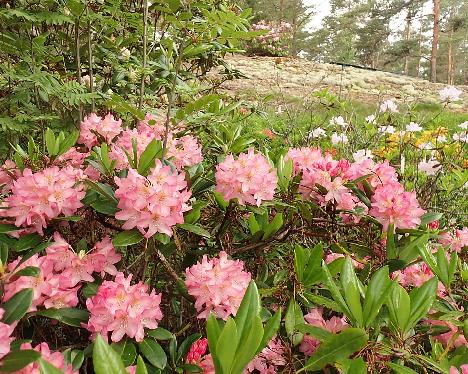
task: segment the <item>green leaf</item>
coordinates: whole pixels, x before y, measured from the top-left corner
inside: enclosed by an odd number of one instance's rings
[[[319,327],[315,326],[305,323],[301,324],[299,324],[295,327],[297,331],[301,332],[301,333],[309,335],[321,341],[323,341],[329,338],[333,334],[328,331]]]
[[[156,158],[162,157],[162,145],[160,141],[153,139],[147,146],[141,155],[138,164],[138,170],[137,168],[139,174],[145,176],[152,167],[154,167]]]
[[[59,156],[67,152],[70,148],[74,146],[78,139],[80,134],[79,131],[75,130],[76,131],[73,131],[69,134],[67,136],[64,140],[60,142],[59,148],[57,156]]]
[[[325,277],[325,278],[324,282],[331,294],[334,300],[347,316],[352,317],[351,312],[348,307],[345,301],[333,279],[325,262],[326,261],[322,261],[322,267]]]
[[[235,359],[232,366],[230,373],[243,373],[244,369],[255,356],[261,350],[268,344],[268,340],[263,347],[261,344],[264,334],[264,330],[262,324],[261,319],[258,315],[253,318],[253,320],[250,325],[250,329],[246,339],[242,341],[242,344],[239,344],[235,353]]]
[[[41,358],[39,358],[39,362],[40,372],[42,374],[63,374],[63,372],[47,361]]]
[[[5,372],[9,373],[18,371],[25,367],[31,363],[36,361],[41,357],[40,353],[34,350],[17,350],[11,352],[2,358],[0,369],[0,372]]]
[[[422,215],[420,219],[421,219],[420,225],[422,226],[426,225],[431,222],[439,220],[443,215],[442,213],[434,212],[426,212],[426,213]]]
[[[275,313],[268,321],[265,325],[262,339],[256,353],[258,354],[264,347],[266,347],[273,337],[274,337],[278,330],[280,326],[281,318],[281,310],[279,307],[278,309]]]
[[[45,133],[45,138],[46,142],[47,152],[49,155],[50,156],[55,156],[56,154],[55,150],[56,142],[55,135],[53,131],[49,128],[48,127]]]
[[[292,337],[295,331],[296,331],[295,326],[299,324],[304,324],[305,322],[302,311],[299,305],[295,299],[291,299],[286,312],[285,317],[285,327],[288,337]]]
[[[255,213],[251,213],[248,220],[249,232],[250,230],[251,235],[253,235],[259,231],[260,231],[260,227],[255,217]]]
[[[266,227],[264,231],[264,235],[263,235],[262,239],[265,240],[269,238],[277,232],[283,225],[283,217],[282,213],[277,213],[271,222]]]
[[[388,363],[387,365],[397,374],[417,374],[417,372],[409,368],[402,365],[397,364],[393,363]]]
[[[93,365],[95,374],[127,374],[125,367],[117,352],[108,345],[104,340],[101,335],[98,334],[96,337],[93,348]]]
[[[135,374],[148,374],[148,372],[145,364],[141,356],[138,356],[137,361],[137,365],[136,369]]]
[[[121,358],[125,367],[131,366],[134,362],[137,355],[136,348],[135,344],[131,341],[127,339],[124,339],[117,343],[112,343],[111,346],[119,355]]]
[[[345,374],[367,374],[367,365],[365,361],[364,361],[362,357],[357,357],[357,358],[346,360],[344,361],[343,365],[345,369]]]
[[[344,294],[345,300],[351,312],[352,316],[355,320],[358,327],[362,327],[363,323],[363,312],[360,297],[360,293],[358,283],[359,282],[355,273],[351,258],[347,255],[342,269],[340,280]]]
[[[159,369],[165,369],[167,362],[167,358],[166,354],[160,345],[155,341],[147,338],[138,344],[141,352],[146,359],[153,365]]]
[[[251,281],[244,295],[239,308],[236,314],[235,320],[237,332],[241,341],[247,336],[252,320],[255,316],[259,315],[261,305],[260,304],[260,298],[257,287],[254,281]]]
[[[364,347],[367,343],[368,337],[363,329],[353,328],[347,328],[337,335],[332,335],[326,340],[322,342],[317,350],[310,358],[304,368],[301,369],[297,372],[307,369],[305,370],[317,371],[322,369],[326,366],[348,358],[351,355]]]
[[[434,277],[424,283],[421,287],[415,288],[409,294],[411,302],[411,308],[410,317],[407,326],[405,327],[405,331],[409,330],[412,327],[422,318],[426,315],[435,299],[437,294],[437,289],[438,281],[437,277]]]
[[[303,278],[305,266],[308,261],[309,257],[309,255],[308,251],[301,246],[300,245],[296,245],[294,250],[295,260],[295,264],[294,262],[297,278],[301,283],[303,280]]]
[[[216,371],[222,373],[221,368],[220,362],[218,359],[218,354],[216,350],[218,340],[221,333],[221,328],[213,313],[208,316],[206,327],[208,343],[209,349],[212,356],[214,365],[216,369]]]
[[[397,283],[396,283],[393,288],[387,300],[387,305],[389,312],[390,318],[394,325],[402,331],[404,331],[409,319],[410,315],[411,307],[411,303],[410,298],[406,290]]]
[[[31,233],[33,234],[28,234],[20,237],[14,248],[15,252],[21,252],[34,247],[38,245],[42,242],[42,238],[37,234],[35,233]]]
[[[10,324],[21,319],[26,313],[30,307],[32,302],[33,296],[33,289],[28,288],[22,290],[18,292],[2,305],[3,310],[4,308],[4,313],[2,321],[7,324]]]
[[[0,224],[0,233],[7,233],[18,230],[19,228],[14,225],[10,224]]]
[[[57,309],[55,308],[51,308],[30,313],[30,315],[35,315],[47,317],[61,322],[67,325],[77,327],[81,327],[81,324],[89,320],[89,312],[86,310],[75,308],[61,308]]]
[[[216,354],[219,360],[223,373],[230,373],[233,362],[237,348],[239,340],[239,334],[238,336],[235,320],[229,317],[226,323],[219,336],[216,346]]]
[[[198,333],[196,333],[189,336],[181,343],[179,348],[177,352],[177,357],[176,361],[178,361],[181,359],[185,358],[192,345],[202,337],[202,335]]]
[[[323,272],[321,266],[323,255],[323,245],[320,243],[310,250],[309,251],[309,255],[308,260],[306,266],[304,270],[303,285],[309,287],[314,284],[322,280],[323,278]]]
[[[143,235],[141,234],[139,230],[135,229],[127,231],[125,231],[121,232],[114,236],[112,242],[115,247],[119,247],[133,245],[138,243],[144,239]]]
[[[32,266],[28,266],[14,273],[14,277],[26,276],[37,277],[40,275],[40,270],[38,267]]]
[[[387,256],[388,259],[395,259],[397,254],[397,251],[395,241],[395,232],[394,224],[392,223],[388,225],[387,236],[387,242],[386,246]]]
[[[424,234],[413,240],[403,248],[399,250],[399,258],[404,261],[408,264],[418,256],[418,248],[419,248],[425,245],[428,241],[430,236],[428,234]]]
[[[375,272],[369,283],[366,293],[363,313],[364,323],[366,327],[369,327],[377,316],[382,306],[385,302],[392,289],[394,284],[389,277],[389,270],[388,266],[384,266]]]
[[[158,328],[151,330],[146,330],[146,335],[147,335],[154,338],[158,340],[169,340],[174,338],[174,335],[169,331],[163,328],[159,327]]]
[[[195,234],[206,238],[210,238],[211,236],[211,234],[205,229],[197,225],[186,223],[182,223],[184,224],[180,224],[177,226],[187,231],[191,232]]]

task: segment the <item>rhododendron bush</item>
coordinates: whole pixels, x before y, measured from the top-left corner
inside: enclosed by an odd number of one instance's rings
[[[30,138],[26,147],[19,143],[0,169],[1,196],[0,225],[0,372],[47,372],[52,368],[68,373],[89,370],[101,373],[107,365],[113,365],[111,372],[141,372],[268,373],[319,371],[328,367],[343,373],[433,370],[440,373],[463,371],[468,358],[466,299],[468,229],[436,212],[402,181],[400,171],[389,161],[361,152],[348,159],[316,146],[290,148],[276,153],[257,147],[254,139],[244,138],[237,127],[222,126],[209,136],[181,118],[166,121],[163,115],[148,113],[135,123],[127,123],[111,112],[100,115],[92,112],[81,121],[78,131],[57,134],[51,128],[44,132],[44,142]],[[343,118],[333,121],[333,125],[347,126]]]

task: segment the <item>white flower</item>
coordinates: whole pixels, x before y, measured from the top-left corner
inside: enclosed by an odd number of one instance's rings
[[[390,125],[386,126],[382,126],[378,128],[378,131],[382,133],[393,134],[395,133],[395,127]]]
[[[433,146],[431,142],[425,142],[427,143],[422,143],[418,145],[418,148],[422,150],[430,150],[434,147]]]
[[[276,114],[281,114],[283,111],[282,106],[280,105],[278,105],[276,112]]]
[[[376,119],[376,115],[374,114],[372,114],[370,115],[366,117],[365,116],[365,120],[369,123],[374,124]]]
[[[439,135],[436,139],[436,141],[440,143],[444,143],[447,142],[447,137],[443,135]]]
[[[413,132],[418,132],[424,129],[419,125],[420,124],[414,122],[410,122],[406,127],[406,131]]]
[[[359,163],[367,159],[372,159],[373,157],[372,150],[362,149],[352,154],[355,161]]]
[[[81,77],[82,84],[83,84],[89,88],[90,88],[90,85],[91,79],[89,75],[85,75]],[[95,84],[95,77],[93,77],[93,87]]]
[[[347,136],[343,133],[341,134],[333,133],[331,137],[331,140],[332,144],[336,145],[340,143],[344,144],[348,143],[348,139]]]
[[[337,125],[343,127],[349,126],[348,125],[342,116],[337,116],[339,117],[334,117],[330,119],[330,122],[329,122],[331,126]]]
[[[461,123],[458,127],[464,130],[468,130],[468,121],[464,121],[466,122]]]
[[[130,50],[124,47],[120,51],[122,57],[126,60],[130,58],[131,54]]]
[[[162,38],[163,34],[159,31],[156,31],[154,34],[154,39],[156,42],[160,42]]]
[[[108,89],[106,92],[107,95],[112,95],[113,93],[112,89]]]
[[[302,50],[297,53],[297,57],[304,59],[308,57],[309,55],[309,53],[303,50]]]
[[[468,142],[468,132],[464,132],[466,133],[456,133],[452,135],[453,139],[453,140],[463,142]]]
[[[433,159],[429,159],[428,161],[422,160],[424,161],[419,162],[418,167],[419,170],[423,172],[428,176],[435,175],[442,167],[439,162]]]
[[[398,109],[396,103],[391,99],[387,99],[389,100],[385,100],[380,106],[380,112],[389,112],[398,113]]]
[[[325,137],[326,135],[326,131],[319,127],[313,130],[309,133],[309,138],[318,138]]]
[[[460,96],[462,93],[462,91],[452,86],[448,86],[439,91],[440,102],[452,102],[460,100]]]

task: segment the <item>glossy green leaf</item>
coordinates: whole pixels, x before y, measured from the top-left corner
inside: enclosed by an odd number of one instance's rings
[[[384,266],[375,272],[370,281],[366,291],[363,314],[364,323],[366,327],[369,327],[377,316],[382,306],[386,301],[393,288],[394,284],[390,279],[388,266]]]
[[[347,256],[344,263],[341,274],[340,279],[344,295],[345,300],[347,305],[350,310],[352,316],[356,322],[356,327],[362,327],[363,323],[363,312],[360,297],[360,293],[358,283],[359,282],[355,273],[351,258]]]
[[[108,345],[104,340],[101,335],[98,334],[94,342],[92,358],[93,358],[93,365],[95,374],[127,374],[125,367],[117,352]]]
[[[47,317],[61,322],[67,325],[77,327],[81,327],[81,324],[87,322],[89,318],[89,313],[87,310],[75,308],[61,308],[57,309],[55,308],[51,308],[30,313],[30,315],[37,315]]]
[[[143,235],[137,229],[134,229],[130,230],[121,232],[114,236],[112,242],[115,247],[119,247],[132,245],[136,244],[140,242],[144,239]]]
[[[34,350],[17,350],[11,352],[2,358],[0,369],[0,372],[4,372],[8,373],[15,372],[20,370],[31,363],[36,361],[41,357],[40,353]]]
[[[21,319],[26,313],[29,309],[31,305],[33,297],[33,289],[29,288],[20,291],[15,294],[7,301],[1,306],[4,310],[4,314],[2,320],[5,324],[10,324]]]
[[[405,289],[398,284],[395,284],[388,298],[386,303],[389,311],[390,318],[394,325],[402,331],[406,328],[410,316],[411,308],[411,303],[410,298],[408,294]]]
[[[235,320],[229,317],[226,323],[219,336],[216,346],[216,353],[220,363],[221,368],[223,373],[230,373],[231,367],[233,363],[239,340],[239,336],[237,330]]]
[[[41,358],[40,357],[38,361],[39,363],[40,373],[43,374],[63,374],[63,372],[53,365],[47,361]]]
[[[167,362],[167,358],[166,354],[160,345],[155,341],[146,337],[142,342],[139,343],[139,347],[141,352],[146,359],[153,365],[157,368],[163,370],[166,366]]]
[[[438,281],[437,277],[434,277],[424,283],[421,287],[415,288],[409,294],[411,302],[411,308],[410,317],[407,325],[405,328],[405,332],[412,327],[422,318],[426,315],[435,299],[437,295],[437,289]]]

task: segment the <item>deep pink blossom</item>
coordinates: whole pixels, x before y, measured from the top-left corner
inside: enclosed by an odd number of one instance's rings
[[[162,313],[160,308],[161,298],[161,294],[156,294],[154,288],[149,294],[147,285],[141,282],[131,286],[132,275],[129,275],[126,279],[123,273],[117,273],[114,281],[104,281],[99,287],[96,295],[86,300],[86,304],[90,314],[90,318],[86,327],[93,335],[100,334],[106,339],[108,338],[108,333],[111,332],[111,339],[114,343],[119,341],[126,335],[140,343],[144,338],[144,328],[155,329],[162,318]]]
[[[188,353],[186,358],[186,362],[191,364],[199,362],[202,357],[206,353],[208,345],[208,341],[206,338],[202,338],[193,343]]]
[[[163,166],[160,160],[156,160],[155,166],[147,177],[140,176],[135,169],[129,169],[127,177],[123,178],[114,177],[118,188],[115,192],[115,196],[119,200],[118,207],[120,211],[116,213],[115,218],[124,221],[123,228],[127,230],[137,227],[143,235],[148,238],[158,232],[172,236],[172,226],[184,222],[183,213],[191,209],[187,203],[190,197],[190,191],[186,189],[187,185],[184,175],[176,171],[172,172],[169,166]]]
[[[460,252],[464,247],[468,247],[468,227],[463,227],[465,228],[455,230],[451,232],[447,232],[443,233],[439,236],[439,243],[451,250],[458,252]]]
[[[262,201],[274,199],[273,198],[277,183],[277,176],[276,171],[268,162],[264,156],[250,148],[247,153],[241,153],[236,161],[232,155],[228,155],[224,161],[217,165],[215,177],[216,179],[216,191],[220,193],[225,200],[237,199],[239,204],[243,205],[247,204],[260,206]]]
[[[185,282],[189,294],[195,297],[195,308],[199,313],[197,318],[207,318],[211,311],[219,318],[226,320],[230,314],[235,316],[251,279],[251,274],[245,271],[243,262],[239,260],[231,260],[227,258],[226,252],[222,251],[219,256],[208,260],[207,255],[203,256],[202,261],[185,270],[186,278]]]

